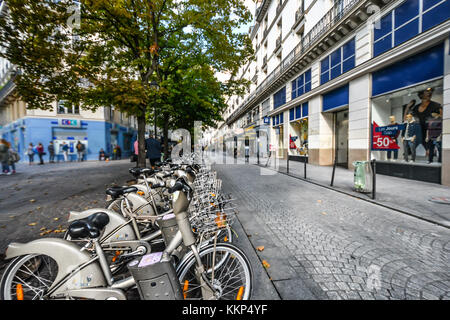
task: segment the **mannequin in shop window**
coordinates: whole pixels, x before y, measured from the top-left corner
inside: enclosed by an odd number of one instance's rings
[[[404,148],[404,160],[407,162],[415,162],[416,156],[416,149],[421,128],[420,129],[420,124],[416,122],[411,112],[406,115],[406,126],[402,133],[402,140]],[[411,161],[409,161],[409,153],[411,153]]]
[[[416,145],[422,144],[426,150],[428,156],[429,154],[429,150],[427,147],[426,137],[428,125],[427,122],[433,118],[431,113],[439,113],[442,118],[442,106],[438,103],[431,100],[434,89],[432,88],[428,88],[418,92],[418,97],[422,100],[418,103],[409,109],[407,106],[405,113],[412,113],[413,116],[417,118],[420,125],[421,131],[421,135],[420,139],[416,143]]]
[[[387,153],[387,157],[388,161],[391,161],[391,156],[393,151],[394,156],[394,160],[397,160],[398,158],[398,150],[396,149],[394,150],[388,150]],[[395,115],[394,117],[393,115],[389,117],[390,121],[390,125],[395,126],[393,125],[398,125],[398,123],[396,121]],[[396,144],[398,144],[398,137],[400,133],[400,132],[398,129],[395,134],[390,137],[395,141]]]
[[[442,117],[440,113],[432,112],[432,118],[428,121],[427,126],[426,138],[425,140],[427,144],[428,156],[428,163],[432,163],[434,158],[435,148],[438,152],[438,162],[440,163],[442,159],[441,155],[442,149]]]

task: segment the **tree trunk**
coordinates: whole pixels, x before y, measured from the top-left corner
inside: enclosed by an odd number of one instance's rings
[[[146,150],[145,143],[145,130],[146,122],[145,115],[143,115],[137,117],[138,129],[138,167],[146,167],[146,155],[145,148]]]
[[[164,120],[163,132],[164,140],[164,160],[167,160],[169,157],[170,159],[168,140],[168,136],[169,120],[169,116],[166,112],[164,115],[163,121]]]

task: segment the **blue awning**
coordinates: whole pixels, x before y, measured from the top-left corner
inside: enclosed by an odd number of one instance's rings
[[[329,111],[349,104],[349,85],[347,84],[343,86],[333,90],[323,95],[323,111]]]
[[[395,63],[387,67],[373,73],[372,78],[372,95],[375,96],[403,88],[442,76],[443,76],[444,66],[444,46],[442,42],[441,44],[416,55]]]

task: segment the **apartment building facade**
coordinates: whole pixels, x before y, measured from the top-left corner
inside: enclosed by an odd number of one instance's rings
[[[262,0],[257,3],[254,12],[254,24],[249,32],[255,51],[255,59],[241,69],[238,76],[253,81],[246,95],[229,99],[223,122],[216,132],[214,143],[220,145],[230,153],[235,153],[236,146],[249,145],[253,152],[258,148],[259,129],[268,128],[270,151],[279,158],[302,161],[318,165],[330,165],[334,163],[351,169],[353,161],[376,159],[378,172],[383,174],[450,185],[450,50],[449,46],[450,26],[450,0]],[[410,112],[413,124],[408,125],[410,134],[405,134]]]

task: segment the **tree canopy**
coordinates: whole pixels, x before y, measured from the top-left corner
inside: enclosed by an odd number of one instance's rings
[[[8,11],[0,17],[0,40],[6,49],[0,54],[18,67],[20,73],[16,79],[17,91],[29,108],[49,109],[55,100],[64,100],[71,104],[77,104],[84,108],[95,109],[101,106],[113,106],[122,112],[136,116],[138,120],[139,152],[139,164],[144,164],[144,137],[146,118],[154,120],[156,107],[157,121],[169,121],[169,125],[174,127],[188,125],[193,117],[210,125],[219,118],[224,105],[222,95],[237,90],[241,90],[246,81],[237,81],[221,84],[213,77],[216,72],[224,71],[233,74],[252,57],[253,52],[248,35],[235,32],[241,25],[250,21],[251,15],[240,0],[152,0],[82,0],[78,10],[76,1],[30,0],[7,0]],[[159,84],[160,90],[156,91],[150,86],[152,80]]]

